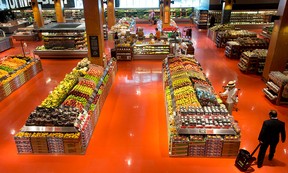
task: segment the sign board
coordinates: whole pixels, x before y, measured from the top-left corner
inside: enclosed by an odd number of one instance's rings
[[[99,50],[100,52],[99,47],[99,45],[98,36],[89,36],[90,47],[91,57],[100,57],[99,54],[100,56]]]
[[[20,9],[23,8],[31,7],[31,0],[0,0],[0,11],[7,9],[14,10]],[[53,8],[54,8],[54,0],[38,0],[38,3],[42,4],[42,9]],[[64,8],[74,8],[75,6],[75,0],[63,0],[64,4]]]

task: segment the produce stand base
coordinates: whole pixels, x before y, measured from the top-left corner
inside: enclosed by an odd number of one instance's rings
[[[80,59],[84,58],[88,56],[88,50],[34,50],[34,54],[37,55],[41,58],[45,59],[45,58],[49,59],[58,58]]]

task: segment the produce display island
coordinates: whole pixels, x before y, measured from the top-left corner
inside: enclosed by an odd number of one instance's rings
[[[278,71],[271,71],[269,75],[269,78],[266,84],[267,87],[263,89],[263,91],[266,97],[277,105],[284,104],[288,104],[288,75],[286,75]]]
[[[20,87],[25,83],[42,71],[42,67],[41,62],[39,59],[35,59],[31,57],[14,56],[11,56],[3,58],[3,60],[0,64],[0,101],[4,99]]]
[[[116,61],[110,60],[106,68],[96,65],[92,65],[88,59],[84,58],[59,84],[35,110],[31,112],[25,124],[19,132],[14,137],[17,149],[19,154],[84,154],[87,148],[95,126],[106,98],[114,80],[117,69]]]
[[[41,58],[82,58],[87,57],[88,52],[87,48],[87,44],[84,24],[78,23],[52,23],[52,24],[45,26],[44,27],[39,29],[39,32],[41,32],[43,37],[44,45],[36,48],[36,50],[34,50],[34,54],[39,56]]]
[[[222,100],[216,94],[211,84],[204,74],[200,65],[194,57],[190,55],[176,57],[169,55],[163,62],[163,79],[165,94],[166,108],[168,128],[169,154],[171,156],[214,157],[222,157],[237,156],[240,144],[240,130],[232,115],[229,115],[226,107],[222,104]]]

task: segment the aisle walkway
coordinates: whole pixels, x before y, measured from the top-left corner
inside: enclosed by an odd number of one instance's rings
[[[60,155],[56,156],[46,155],[17,155],[12,135],[22,127],[29,114],[63,78],[66,72],[70,72],[79,60],[41,60],[45,70],[0,103],[0,172],[7,173],[27,173],[33,172],[46,173],[60,173],[64,172],[75,173],[140,173],[165,172],[169,173],[184,172],[204,173],[213,172],[240,173],[234,166],[234,158],[172,158],[168,156],[168,143],[161,69],[162,61],[145,61],[119,62],[117,76],[105,103],[88,148],[85,155]],[[206,31],[199,31],[193,28],[193,40],[196,51],[196,56],[212,83],[216,91],[220,91],[223,84],[230,80],[236,79],[241,90],[239,107],[239,111],[234,113],[235,119],[239,121],[242,132],[241,148],[245,148],[251,151],[257,144],[257,137],[263,120],[268,118],[267,114],[271,108],[278,110],[280,119],[288,123],[287,112],[287,106],[275,106],[266,99],[261,91],[265,85],[260,76],[242,74],[237,68],[237,60],[232,60],[224,57],[224,49],[217,49],[213,42],[206,37]],[[288,171],[287,143],[279,145],[275,159],[271,162],[265,160],[264,165],[261,169],[254,167],[256,173],[284,173]],[[18,53],[20,49],[7,51],[5,54]],[[154,32],[154,26],[146,26],[150,32]]]

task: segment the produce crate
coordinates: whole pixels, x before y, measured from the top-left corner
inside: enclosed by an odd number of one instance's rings
[[[31,140],[31,144],[33,152],[34,153],[49,153],[47,139],[46,135],[47,136],[44,132],[43,135],[40,137],[34,137],[32,133]]]
[[[81,154],[82,152],[82,148],[81,137],[80,133],[68,133],[66,134],[65,134],[63,139],[64,149],[64,153],[73,154]]]
[[[222,152],[222,148],[223,144],[222,137],[220,136],[208,136],[206,140],[206,156],[209,157],[221,157]]]
[[[237,155],[239,151],[240,145],[240,141],[236,140],[238,141],[234,140],[236,141],[226,141],[224,140],[223,144],[222,153],[222,157],[237,156]]]
[[[49,153],[64,153],[64,149],[63,138],[64,134],[62,133],[52,133],[48,135],[47,140],[48,145]]]
[[[199,156],[199,157],[207,155],[205,153],[206,145],[205,141],[191,141],[190,143],[189,141],[188,155],[191,156],[196,157],[194,156]]]
[[[186,137],[176,136],[175,137],[171,137],[170,150],[170,156],[187,156],[188,154],[188,139]]]
[[[33,153],[33,152],[30,139],[31,135],[31,133],[28,133],[21,132],[17,133],[14,137],[14,139],[18,153],[20,154],[29,153]]]

